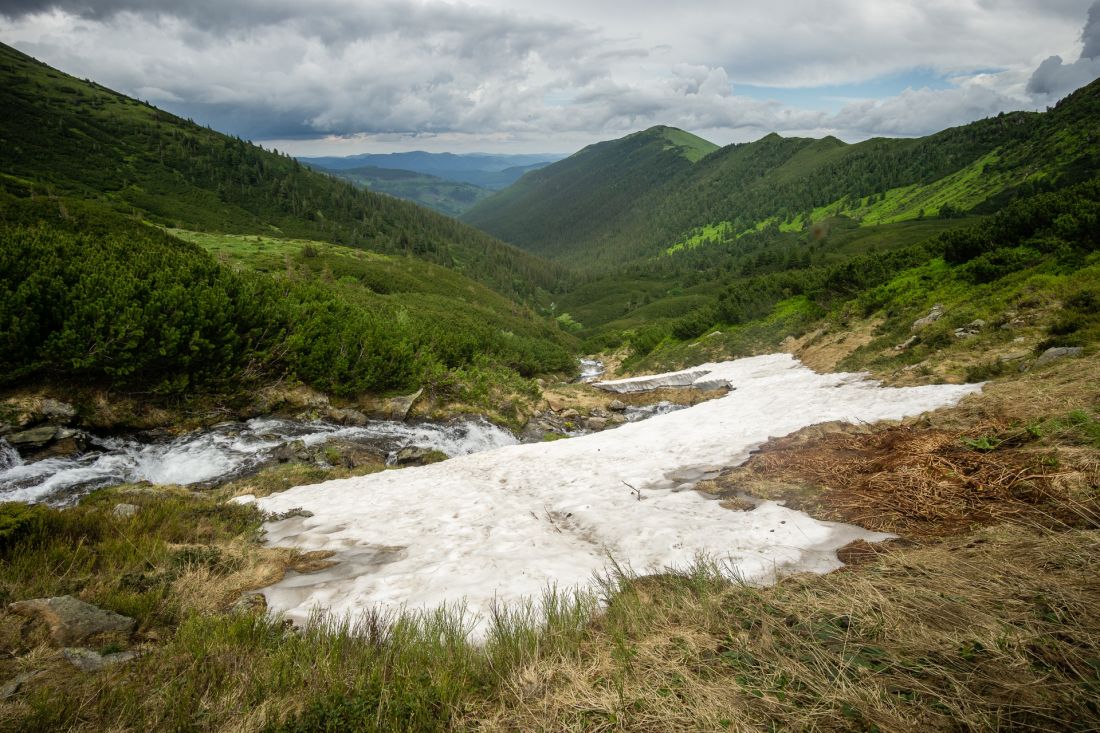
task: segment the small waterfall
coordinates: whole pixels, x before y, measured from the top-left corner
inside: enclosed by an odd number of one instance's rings
[[[586,383],[594,381],[604,373],[605,367],[603,363],[597,360],[581,358],[580,360],[580,374],[578,381]]]
[[[7,471],[8,469],[22,465],[23,462],[18,452],[4,439],[0,437],[0,472]]]

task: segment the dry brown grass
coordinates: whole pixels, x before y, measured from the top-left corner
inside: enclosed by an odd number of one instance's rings
[[[901,731],[1093,730],[1100,724],[1100,656],[1100,539],[1094,531],[1041,532],[1016,526],[997,528],[921,550],[895,550],[857,572],[791,577],[768,589],[726,584],[709,574],[628,581],[576,655],[539,660],[510,676],[503,703],[471,727],[481,730],[662,731],[744,730]]]
[[[874,340],[876,330],[882,323],[881,319],[870,319],[853,325],[846,330],[831,330],[827,327],[822,327],[796,338],[790,336],[780,345],[799,359],[807,366],[822,374],[836,371],[838,364],[855,351]]]
[[[734,501],[740,494],[780,501],[824,519],[854,523],[868,528],[921,538],[951,536],[977,527],[1008,521],[1046,526],[1080,526],[1100,519],[1100,451],[1043,433],[1043,420],[1084,408],[1093,414],[1100,405],[1100,366],[1089,360],[1070,360],[1040,372],[991,383],[982,394],[965,398],[959,405],[898,424],[876,427],[837,423],[813,426],[763,445],[743,466],[732,468],[702,488]]]
[[[958,534],[974,527],[1010,521],[1044,524],[1079,525],[1083,513],[1098,509],[1092,492],[1071,490],[1074,481],[1082,486],[1096,481],[1082,472],[1083,466],[1066,466],[1056,451],[999,444],[992,450],[979,449],[1018,433],[1004,424],[986,423],[961,433],[899,425],[868,431],[838,430],[808,441],[801,435],[772,441],[742,466],[732,470],[713,482],[721,494],[747,493],[763,498],[785,500],[788,505],[804,509],[821,518],[853,523],[872,529],[922,537]]]

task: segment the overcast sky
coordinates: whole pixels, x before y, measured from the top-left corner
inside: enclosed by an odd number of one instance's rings
[[[1040,109],[1100,75],[1100,0],[772,0],[768,2],[728,0],[601,2],[597,0],[475,0],[464,3],[406,0],[0,0],[0,40],[74,75],[92,79],[207,125],[296,154],[317,155],[410,150],[569,153],[589,143],[659,124],[681,127],[721,144],[752,140],[774,130],[784,135],[835,135],[850,142],[873,136],[919,135],[1013,109]]]

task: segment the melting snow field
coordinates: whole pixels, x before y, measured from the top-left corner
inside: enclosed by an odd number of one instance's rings
[[[888,536],[851,526],[818,521],[768,501],[749,512],[731,511],[687,488],[703,474],[745,461],[752,449],[767,440],[819,422],[897,419],[955,403],[981,385],[944,385],[886,389],[858,374],[818,375],[787,354],[777,354],[697,367],[684,371],[701,383],[728,382],[734,391],[721,398],[608,431],[562,441],[504,447],[435,464],[295,488],[257,501],[262,510],[279,513],[299,506],[314,515],[267,524],[270,544],[336,552],[337,565],[324,572],[292,575],[265,591],[270,608],[302,621],[317,606],[344,615],[371,609],[427,608],[464,601],[470,611],[483,616],[494,600],[510,602],[538,596],[549,586],[583,586],[607,566],[609,556],[639,572],[689,565],[700,553],[719,559],[746,580],[766,582],[790,571],[826,572],[840,566],[834,550],[856,539],[881,540]],[[669,382],[668,375],[629,380],[631,391]]]

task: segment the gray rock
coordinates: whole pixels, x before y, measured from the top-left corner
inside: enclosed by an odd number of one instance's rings
[[[0,701],[5,700],[13,696],[27,683],[44,672],[44,670],[32,670],[18,675],[0,687]]]
[[[608,409],[614,412],[622,412],[627,409],[627,405],[620,400],[616,399],[611,401],[608,405]]]
[[[302,440],[295,440],[279,446],[272,451],[271,456],[273,459],[281,463],[286,463],[294,461],[301,461],[306,462],[311,461],[313,457],[310,451]]]
[[[264,613],[267,609],[266,597],[262,593],[254,592],[246,592],[230,607],[230,613],[247,615]]]
[[[412,407],[415,403],[422,395],[424,390],[421,388],[412,394],[390,398],[388,402],[389,413],[396,419],[405,420]]]
[[[65,648],[62,653],[68,661],[83,672],[97,672],[114,665],[133,660],[139,656],[138,652],[129,650],[102,655],[92,650],[84,648]]]
[[[72,420],[76,414],[75,408],[70,404],[50,398],[46,398],[41,401],[40,413],[49,421],[59,423],[66,423]]]
[[[936,322],[944,315],[944,307],[940,304],[935,304],[930,310],[927,315],[914,321],[911,327],[911,331],[919,331]]]
[[[954,337],[962,339],[969,338],[977,335],[977,332],[969,329],[965,327],[954,329]]]
[[[87,445],[87,435],[80,431],[53,425],[45,425],[7,435],[5,439],[22,454],[37,459],[59,456],[69,455],[83,451]]]
[[[412,394],[385,398],[380,397],[366,398],[360,400],[359,405],[370,414],[386,419],[405,420],[414,404],[423,395],[423,387]]]
[[[408,446],[399,450],[394,461],[398,465],[424,465],[441,461],[449,458],[446,454],[440,451],[422,447],[414,446]]]
[[[342,409],[332,409],[328,411],[329,418],[343,425],[361,426],[366,424],[369,418],[363,413],[354,409]]]
[[[907,340],[902,343],[895,346],[894,349],[900,351],[906,350],[919,341],[919,337],[915,335],[911,335]]]
[[[135,620],[84,602],[72,596],[67,595],[58,597],[33,599],[11,603],[8,607],[9,611],[23,616],[40,619],[49,626],[51,635],[56,643],[63,646],[74,644],[94,635],[104,633],[118,633],[129,634],[134,628]]]
[[[575,409],[569,408],[560,413],[560,418],[567,420],[572,420],[578,418],[581,414]]]
[[[967,328],[974,330],[980,330],[985,328],[989,324],[984,320],[979,318],[967,324]]]
[[[140,507],[136,505],[128,503],[121,503],[115,505],[112,509],[112,513],[115,517],[122,518],[128,518],[134,516],[140,509]]]
[[[352,441],[329,441],[323,448],[324,453],[328,454],[335,450],[339,455],[336,463],[347,468],[357,468],[369,465],[381,466],[385,464],[386,453],[380,449],[373,446],[363,444]]]
[[[46,425],[8,435],[6,439],[15,448],[28,450],[42,448],[55,440],[61,431],[60,426]]]
[[[591,430],[602,430],[606,428],[608,424],[608,419],[601,417],[593,417],[586,420],[587,427]]]
[[[627,421],[626,417],[620,414],[616,414],[611,416],[608,420],[609,424],[614,426],[625,424]]]
[[[1029,356],[1029,352],[1011,352],[1013,353],[1004,354],[997,358],[1000,363],[1006,363],[1023,360]]]
[[[598,418],[606,418],[610,417],[610,413],[602,408],[598,407],[593,407],[590,411],[590,416]]]
[[[1033,366],[1041,366],[1063,358],[1072,357],[1080,357],[1083,353],[1083,347],[1052,347],[1043,352],[1035,362]]]

